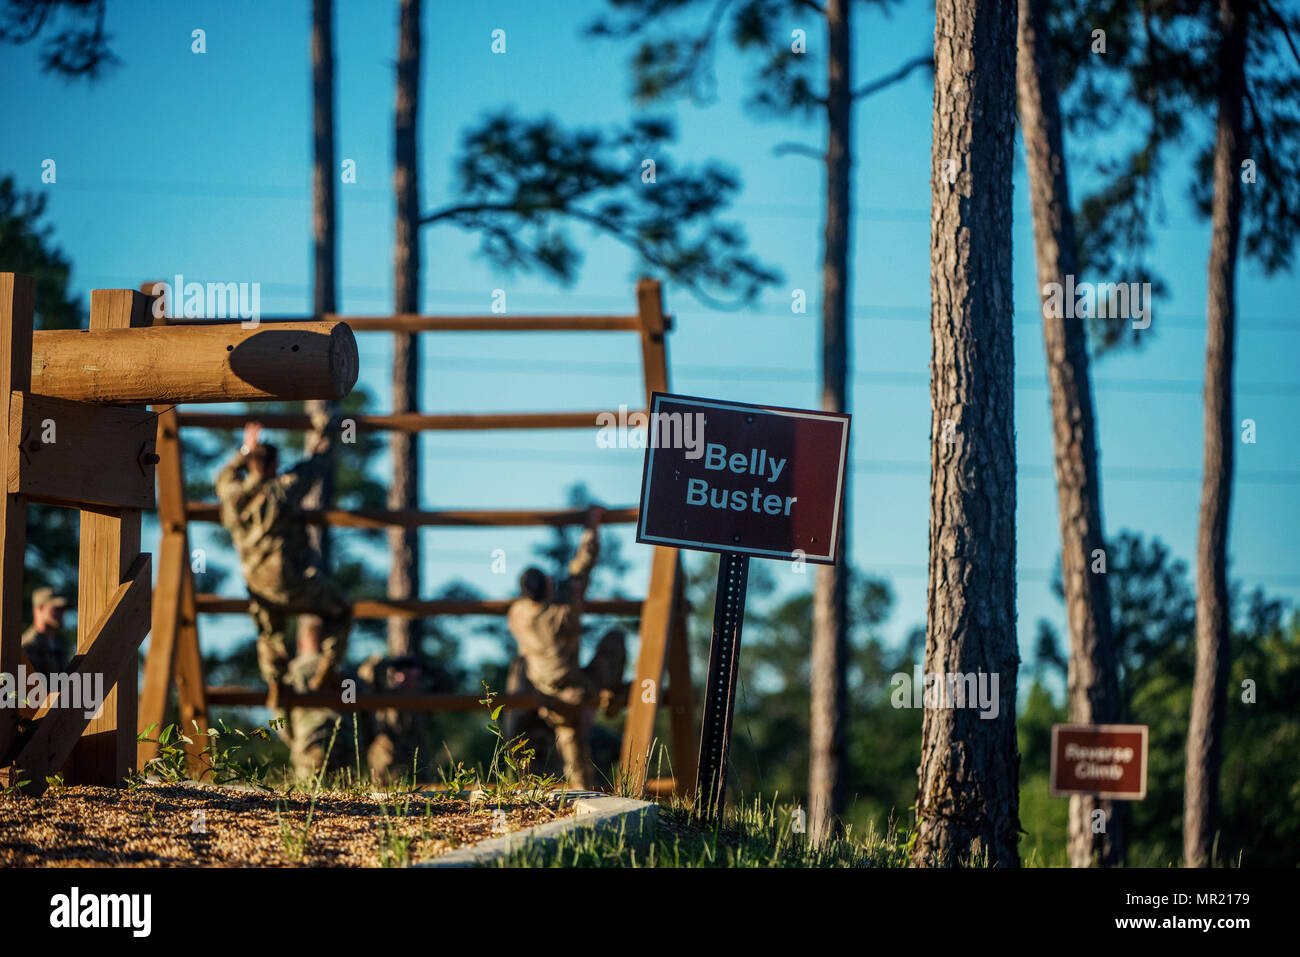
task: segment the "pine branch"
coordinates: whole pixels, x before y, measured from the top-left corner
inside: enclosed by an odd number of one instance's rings
[[[825,152],[804,144],[792,142],[786,142],[777,145],[773,150],[774,156],[795,155],[803,155],[823,162],[826,156]]]
[[[898,69],[892,73],[871,82],[858,89],[850,95],[854,101],[872,95],[901,81],[918,69],[924,67],[933,70],[934,64],[932,55],[926,53],[906,62]]]

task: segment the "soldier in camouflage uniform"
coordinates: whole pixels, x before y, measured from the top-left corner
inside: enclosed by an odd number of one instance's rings
[[[318,773],[325,764],[327,752],[330,770],[351,766],[354,756],[353,750],[355,735],[351,716],[330,708],[311,708],[293,707],[288,714],[288,728],[294,773],[300,778],[310,777]],[[288,667],[284,683],[297,693],[310,693],[310,681],[320,669],[323,626],[320,617],[304,615],[299,618],[297,655]]]
[[[302,499],[328,467],[329,430],[323,415],[312,423],[319,437],[312,455],[284,474],[278,474],[278,451],[274,445],[259,442],[261,425],[250,422],[245,428],[243,447],[220,471],[216,481],[222,523],[232,535],[250,597],[250,610],[258,629],[258,666],[269,687],[268,705],[275,709],[288,664],[285,630],[287,617],[297,613],[318,615],[322,619],[323,635],[317,669],[307,682],[310,690],[338,686],[337,668],[343,659],[352,618],[350,601],[335,582],[323,571],[319,553],[311,544],[302,511]]]
[[[511,604],[506,621],[524,659],[527,679],[546,702],[538,712],[551,728],[563,759],[569,787],[590,791],[596,784],[588,737],[597,705],[611,717],[626,701],[627,688],[621,683],[626,655],[624,631],[614,628],[602,637],[591,661],[585,667],[578,666],[582,610],[588,581],[599,552],[598,526],[604,510],[594,505],[588,510],[586,528],[568,569],[569,577],[557,586],[538,568],[527,568],[520,577],[521,597]]]
[[[68,605],[67,600],[46,586],[35,590],[32,595],[33,623],[21,636],[21,645],[33,670],[43,675],[64,673],[70,660],[70,642],[63,631],[63,616]]]

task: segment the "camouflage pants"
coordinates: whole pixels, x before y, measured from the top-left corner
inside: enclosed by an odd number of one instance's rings
[[[321,653],[331,667],[337,667],[343,660],[352,619],[351,603],[333,580],[321,574],[309,574],[293,584],[257,591],[250,588],[250,610],[258,630],[257,647],[259,670],[268,684],[283,680],[289,661],[286,639],[287,618],[291,615],[310,614],[319,616],[322,621]]]
[[[589,692],[576,685],[547,696],[547,704],[537,712],[553,730],[557,748],[563,760],[568,787],[578,790],[594,790],[597,784],[596,771],[591,758],[589,735],[598,699],[590,696]],[[621,683],[626,661],[625,634],[616,628],[602,637],[590,662],[581,669],[588,687],[601,690],[616,690]]]
[[[325,766],[328,753],[330,770],[351,766],[353,758],[353,734],[351,717],[322,709],[308,709],[294,708],[289,713],[291,732],[291,759],[297,778],[308,778],[318,773]],[[342,718],[336,731],[334,722]]]

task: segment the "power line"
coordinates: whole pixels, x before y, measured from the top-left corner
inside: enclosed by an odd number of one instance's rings
[[[451,372],[494,371],[538,372],[547,374],[621,377],[640,372],[637,363],[596,360],[553,360],[513,359],[467,355],[423,357],[423,361]],[[737,369],[733,367],[675,363],[673,369],[677,372],[728,380],[805,382],[814,380],[816,371],[776,367]],[[1203,382],[1191,379],[1163,379],[1120,377],[1099,377],[1092,380],[1098,391],[1145,394],[1201,394]],[[854,370],[853,377],[856,381],[912,387],[928,387],[929,374],[883,370]],[[1300,396],[1300,383],[1238,383],[1233,384],[1237,394]],[[1017,389],[1048,391],[1049,384],[1044,376],[1016,376]],[[387,368],[385,363],[369,360],[361,362],[362,368]]]
[[[792,313],[789,301],[761,301],[733,312],[720,312],[703,309],[687,297],[684,307],[667,310],[680,320],[687,317],[712,320],[759,315],[812,323],[816,321],[815,310],[798,314]],[[530,310],[516,310],[517,315],[527,315],[534,309],[543,310],[546,303],[560,303],[568,311],[578,303],[590,309],[634,311],[633,297],[562,291],[527,293]],[[928,326],[929,306],[858,302],[850,311],[855,320],[874,322],[899,322]],[[353,310],[360,304],[391,307],[392,293],[389,287],[344,284],[339,291]],[[1238,315],[1237,320],[1238,332],[1300,332],[1300,322],[1289,318]],[[1205,316],[1194,313],[1176,313],[1153,309],[1153,329],[1205,330]],[[305,303],[311,300],[311,290],[306,284],[283,282],[259,282],[259,288],[268,294]],[[488,304],[488,297],[483,290],[431,289],[424,290],[425,301],[456,301]],[[1014,309],[1016,326],[1039,326],[1042,314],[1035,308]],[[78,281],[115,289],[123,281],[121,276],[87,274]],[[809,282],[816,285],[821,280],[810,271]]]
[[[500,449],[439,444],[432,447],[426,445],[424,455],[450,452],[460,461],[504,461],[519,462],[521,458],[572,464],[579,457],[588,464],[641,470],[643,464],[640,458],[609,456],[608,450],[583,453],[549,449],[520,447],[512,442],[509,448]],[[1189,468],[1123,466],[1103,466],[1103,476],[1106,480],[1144,482],[1201,482],[1200,470]],[[929,461],[913,460],[854,458],[852,462],[855,472],[902,475],[929,475]],[[1300,485],[1300,472],[1277,470],[1256,470],[1237,473],[1233,480],[1244,484]],[[1017,475],[1038,479],[1055,481],[1053,465],[1017,464]]]

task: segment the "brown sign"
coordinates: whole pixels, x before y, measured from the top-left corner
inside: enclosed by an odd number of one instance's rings
[[[1074,793],[1091,794],[1106,798],[1129,800],[1140,800],[1146,797],[1146,780],[1148,728],[1142,725],[1054,725],[1052,729],[1051,752],[1050,793],[1053,797],[1067,796]]]
[[[637,534],[637,542],[834,565],[840,528],[850,415],[784,408],[653,393]]]

